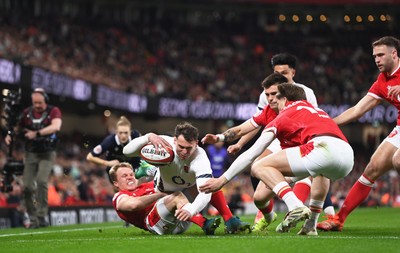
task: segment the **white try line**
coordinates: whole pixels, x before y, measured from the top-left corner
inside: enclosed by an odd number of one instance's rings
[[[272,236],[264,235],[266,236],[258,235],[247,234],[245,235],[230,235],[236,238],[245,239],[245,238],[262,239],[286,239],[290,238],[295,239],[335,239],[333,240],[342,239],[352,240],[355,239],[372,239],[370,240],[379,239],[396,240],[400,240],[400,236],[350,236],[331,236],[327,235],[311,236],[301,236],[297,235],[289,236]],[[0,235],[0,238],[5,237],[14,237],[30,235],[35,234],[51,234],[63,232],[64,233],[79,231],[86,231],[103,229],[112,228],[121,228],[121,226],[109,226],[105,227],[82,228],[70,229],[66,229],[47,231],[33,231],[21,233],[16,233],[4,234]],[[184,235],[167,235],[159,236],[155,235],[151,239],[163,240],[168,239],[166,240],[176,239],[180,240],[185,239],[221,239],[231,237],[227,235],[221,236],[212,236]],[[113,238],[107,237],[108,238],[87,239],[83,238],[71,239],[50,239],[42,240],[47,242],[52,241],[92,241],[109,240]],[[122,240],[148,240],[151,235],[149,232],[149,236],[128,236],[124,238],[122,237],[115,237],[115,239]],[[20,242],[29,241],[27,240],[17,240]]]
[[[122,226],[109,226],[107,227],[103,227],[85,228],[67,229],[56,230],[48,231],[38,231],[30,230],[29,232],[19,233],[1,234],[0,237],[6,237],[19,236],[23,236],[35,234],[50,234],[64,232],[86,231],[93,230],[103,229],[110,228],[117,228]]]

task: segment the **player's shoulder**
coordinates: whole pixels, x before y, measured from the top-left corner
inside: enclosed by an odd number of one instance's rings
[[[131,132],[131,138],[133,139],[141,136],[141,134],[137,129],[133,129]]]
[[[306,92],[310,92],[314,93],[314,91],[312,89],[305,85],[300,83],[294,82],[293,84],[304,89]]]
[[[107,135],[103,140],[102,143],[115,144],[117,143],[117,138],[118,138],[116,134],[111,134]]]
[[[199,162],[204,164],[205,163],[210,163],[207,153],[202,147],[198,146],[196,150],[193,155],[192,160],[192,162],[199,163]]]

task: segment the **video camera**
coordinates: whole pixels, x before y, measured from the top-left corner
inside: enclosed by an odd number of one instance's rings
[[[17,90],[3,90],[3,96],[4,108],[2,117],[6,123],[5,130],[7,130],[7,134],[10,135],[11,139],[9,146],[8,154],[7,158],[7,162],[1,171],[2,177],[2,186],[0,187],[0,191],[5,192],[9,192],[13,190],[12,184],[14,177],[18,175],[22,175],[24,167],[23,163],[19,161],[15,161],[12,156],[13,151],[14,135],[15,135],[14,130],[20,120],[20,116],[22,108],[20,101],[21,101],[21,89]]]

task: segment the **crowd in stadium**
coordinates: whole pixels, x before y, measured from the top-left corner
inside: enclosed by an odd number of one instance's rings
[[[267,31],[255,22],[243,23],[216,19],[206,24],[199,22],[181,22],[183,15],[167,15],[160,18],[151,15],[146,19],[128,24],[98,22],[92,19],[85,20],[61,16],[8,15],[3,13],[0,17],[0,58],[8,59],[27,65],[38,67],[88,81],[93,84],[102,84],[128,92],[150,96],[164,96],[184,99],[238,102],[256,102],[261,90],[260,83],[266,75],[272,72],[269,60],[273,54],[287,52],[297,55],[299,63],[295,80],[306,85],[314,90],[319,103],[341,104],[345,103],[354,104],[362,97],[377,75],[377,70],[371,55],[371,41],[385,33],[382,29],[355,30],[327,27],[317,34],[305,30],[280,28],[275,32]],[[49,185],[49,205],[56,205],[110,203],[114,192],[102,168],[86,161],[87,148],[83,145],[84,140],[69,136],[63,139]],[[394,171],[380,178],[365,205],[392,205],[400,194],[399,178]],[[350,175],[332,185],[333,201],[338,206],[367,164],[370,152],[360,148],[356,153],[355,167]],[[0,207],[9,204],[19,204],[21,191],[16,181],[12,193],[0,193]],[[6,147],[2,144],[0,155],[0,166],[6,163]],[[232,193],[228,185],[227,196]],[[237,181],[246,180],[242,175]]]
[[[126,24],[97,22],[91,19],[76,19],[60,16],[42,16],[34,18],[28,15],[0,16],[0,57],[17,61],[27,65],[37,66],[97,84],[104,84],[113,88],[144,95],[218,101],[240,102],[256,101],[260,90],[260,83],[267,74],[271,73],[270,58],[277,53],[286,52],[294,54],[298,57],[299,63],[296,80],[315,90],[319,103],[352,104],[359,99],[374,79],[377,72],[370,51],[370,42],[385,32],[371,27],[366,30],[349,30],[324,26],[314,34],[299,28],[292,30],[282,26],[277,31],[269,32],[255,22],[232,22],[216,19],[206,24],[199,22],[180,22],[185,17],[183,12],[175,17],[171,14],[164,14],[163,18],[151,17]],[[298,40],[299,35],[304,39]]]

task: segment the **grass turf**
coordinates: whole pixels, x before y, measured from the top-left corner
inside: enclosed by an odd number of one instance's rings
[[[228,235],[224,234],[223,223],[217,230],[215,236],[206,236],[199,227],[193,225],[185,234],[158,236],[133,227],[123,227],[123,222],[52,227],[30,230],[19,228],[0,230],[0,252],[8,253],[37,252],[45,253],[50,252],[62,253],[66,252],[87,253],[138,252],[142,253],[149,252],[203,252],[207,253],[216,252],[220,253],[227,252],[283,252],[287,253],[302,252],[323,252],[327,253],[340,252],[400,252],[400,209],[392,208],[358,208],[349,217],[342,232],[320,232],[318,237],[297,236],[297,232],[301,228],[301,223],[289,233],[282,234],[276,233],[274,229],[278,223],[283,218],[284,214],[279,214],[277,222],[271,225],[270,232],[262,235],[253,233],[249,234]],[[254,216],[243,216],[242,220],[252,222]]]

